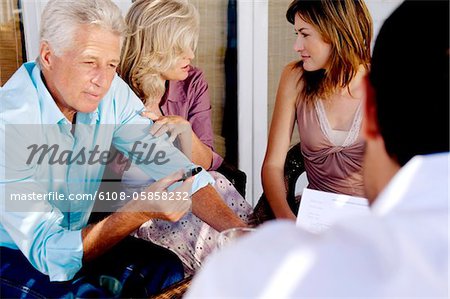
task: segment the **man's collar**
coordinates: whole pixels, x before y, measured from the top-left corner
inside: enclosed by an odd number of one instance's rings
[[[45,124],[57,124],[62,121],[66,119],[64,115],[58,107],[55,101],[50,94],[43,81],[41,77],[41,70],[37,63],[33,70],[32,75],[32,79],[35,83],[38,92],[41,110],[42,122]]]

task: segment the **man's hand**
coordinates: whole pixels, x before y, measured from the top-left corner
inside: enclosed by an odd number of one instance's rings
[[[167,192],[167,187],[182,178],[184,171],[180,170],[152,184],[144,191],[140,194],[142,198],[136,200],[132,200],[116,212],[110,215],[98,223],[86,227],[82,229],[83,253],[83,261],[88,261],[100,255],[123,239],[145,222],[151,219],[157,218],[166,220],[175,221],[179,220],[191,207],[191,202],[190,195],[193,177],[187,179],[177,188],[171,192]],[[178,191],[183,197],[176,201],[174,197],[170,201],[168,197],[172,192],[175,197]],[[163,201],[164,191],[167,195]],[[182,199],[187,198],[187,200]]]
[[[191,208],[191,189],[193,181],[193,176],[187,179],[178,187],[172,191],[168,192],[167,188],[182,178],[184,173],[183,169],[172,174],[155,182],[147,187],[144,191],[140,192],[140,198],[129,202],[117,212],[129,212],[136,213],[136,217],[142,218],[143,222],[153,218],[171,221],[177,221],[185,215]]]

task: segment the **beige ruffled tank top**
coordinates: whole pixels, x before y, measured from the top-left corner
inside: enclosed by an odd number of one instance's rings
[[[364,142],[361,135],[362,111],[362,104],[359,104],[350,129],[347,135],[340,144],[333,143],[333,132],[328,121],[322,101],[318,100],[313,105],[308,105],[301,100],[297,105],[297,120],[301,144],[301,148],[304,158],[305,166],[309,183],[308,188],[335,193],[339,193],[357,196],[364,196],[362,172],[362,167],[364,148]]]

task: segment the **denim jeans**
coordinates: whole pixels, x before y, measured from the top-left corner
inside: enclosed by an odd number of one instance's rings
[[[19,250],[15,250],[0,246],[0,298],[108,298],[115,297],[106,288],[99,285],[100,276],[109,276],[118,280],[123,286],[119,297],[133,297],[137,298],[148,297],[177,282],[183,278],[183,266],[178,257],[170,251],[146,241],[131,237],[127,237],[103,255],[92,262],[84,264],[82,268],[72,280],[64,282],[50,282],[48,276],[41,273],[33,267]]]

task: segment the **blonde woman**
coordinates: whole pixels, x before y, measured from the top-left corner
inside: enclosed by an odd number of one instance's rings
[[[195,163],[209,170],[216,170],[224,160],[213,150],[213,135],[211,125],[211,108],[207,84],[201,70],[191,65],[199,34],[199,16],[194,6],[187,1],[179,0],[143,0],[134,2],[126,17],[126,22],[129,28],[129,35],[124,42],[119,69],[120,75],[143,101],[146,107],[146,115],[155,121],[150,133],[159,136],[167,132],[171,139],[179,144],[184,153]],[[139,228],[136,235],[170,249],[177,253],[184,263],[187,274],[191,273],[199,267],[202,261],[216,246],[217,231],[191,213],[176,223],[161,221],[150,221]],[[216,181],[215,187],[227,204],[241,220],[246,221],[251,210],[250,206],[239,194],[228,180],[218,172],[211,172]],[[126,184],[128,189],[135,190],[136,185],[148,185],[149,182],[135,166],[124,173],[122,181]]]
[[[270,131],[268,145],[262,171],[263,188],[270,206],[276,218],[296,219],[295,211],[291,210],[286,197],[286,190],[283,173],[286,156],[290,143],[295,121],[298,125],[302,152],[310,188],[324,191],[363,196],[362,164],[364,148],[364,143],[361,135],[362,101],[364,97],[363,79],[369,69],[372,22],[368,9],[362,0],[344,0],[340,1],[326,0],[317,1],[295,0],[290,5],[286,15],[289,22],[293,24],[297,38],[294,44],[294,50],[299,54],[299,61],[294,61],[285,67],[280,80]]]

